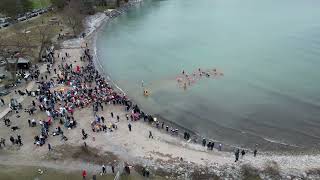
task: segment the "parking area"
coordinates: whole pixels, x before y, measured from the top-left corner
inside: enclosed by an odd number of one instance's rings
[[[46,13],[52,10],[52,7],[46,7],[48,8],[35,9],[29,12],[27,12],[23,14],[19,14],[15,17],[1,17],[0,20],[0,29],[3,29],[8,27],[14,24],[18,23],[23,22],[41,15]]]

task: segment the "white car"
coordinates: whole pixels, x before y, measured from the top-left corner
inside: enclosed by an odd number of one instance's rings
[[[28,18],[25,16],[23,16],[17,19],[19,21],[24,21]]]

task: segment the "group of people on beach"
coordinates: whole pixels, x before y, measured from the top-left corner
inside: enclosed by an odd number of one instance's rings
[[[235,162],[239,161],[240,153],[242,158],[245,156],[246,152],[246,150],[244,149],[241,150],[241,152],[239,148],[236,148],[234,153],[235,157]],[[257,144],[256,144],[253,152],[253,156],[256,157],[258,152],[257,149]]]
[[[85,66],[78,66],[74,67],[72,63],[66,63],[66,59],[72,57],[67,52],[63,55],[59,53],[58,57],[61,61],[57,68],[54,68],[54,61],[47,62],[46,73],[40,74],[38,67],[34,70],[30,77],[33,80],[37,81],[38,85],[37,90],[31,91],[26,89],[25,93],[21,91],[20,96],[31,96],[36,98],[24,110],[29,113],[28,126],[31,128],[40,127],[38,135],[34,136],[34,144],[37,146],[43,146],[47,141],[50,136],[60,136],[62,141],[68,141],[68,137],[66,137],[64,132],[66,129],[70,130],[76,128],[78,123],[74,116],[76,110],[88,107],[92,107],[93,116],[90,123],[92,131],[97,133],[102,132],[112,132],[118,129],[116,122],[120,122],[120,117],[112,112],[110,114],[111,119],[116,119],[116,121],[107,121],[107,117],[98,115],[98,111],[103,111],[105,106],[119,105],[124,107],[124,109],[127,113],[125,116],[128,123],[128,130],[133,131],[131,123],[143,119],[144,122],[148,122],[158,129],[168,133],[174,136],[180,136],[179,129],[159,121],[155,117],[144,112],[123,93],[114,90],[102,75],[95,69],[92,56],[90,50],[86,48],[83,52],[83,56],[80,57],[80,61],[84,61]],[[194,78],[215,76],[213,77],[223,76],[223,74],[216,69],[204,71],[199,69],[197,73],[193,73],[190,77],[186,72],[182,71],[182,77],[177,79],[178,83],[191,84]],[[223,144],[203,139],[201,144],[209,150],[211,150],[215,147],[221,152]],[[21,135],[17,135],[17,138],[10,136],[9,140],[14,144],[23,145]],[[38,120],[32,117],[35,111],[45,113],[47,118]],[[189,141],[192,139],[196,142],[196,138],[191,137],[190,132],[184,131],[183,136],[184,140]],[[83,129],[81,131],[82,139],[86,140],[89,134]],[[1,138],[0,147],[5,146],[5,138]],[[144,168],[143,173],[147,176],[149,176],[150,171]],[[15,109],[17,115],[22,108],[22,106]],[[153,139],[153,133],[149,131],[149,138]],[[53,147],[48,142],[48,149],[51,151]],[[10,120],[7,118],[6,124],[10,124]],[[1,99],[0,103],[4,104],[4,100]],[[105,166],[102,171],[105,172]],[[83,142],[87,146],[85,141]]]

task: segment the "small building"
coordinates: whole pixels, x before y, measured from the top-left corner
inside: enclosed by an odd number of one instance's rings
[[[18,60],[17,65],[17,69],[24,69],[26,70],[30,68],[31,66],[30,60],[20,57]],[[9,64],[15,65],[14,64],[16,63],[16,59],[8,59]]]

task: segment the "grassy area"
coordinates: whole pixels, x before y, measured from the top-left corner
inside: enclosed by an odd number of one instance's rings
[[[30,41],[29,40],[30,45],[34,46],[38,46],[39,44],[39,40],[40,36],[38,30],[39,26],[47,26],[51,29],[47,29],[52,32],[51,34],[51,38],[54,38],[60,31],[60,29],[64,29],[64,26],[60,25],[50,25],[50,20],[54,17],[58,17],[56,18],[61,19],[60,15],[56,13],[52,12],[50,12],[43,15],[27,20],[26,21],[17,23],[12,25],[7,28],[3,29],[0,30],[0,33],[2,37],[2,40],[6,41],[8,45],[9,44],[16,42],[17,38],[19,38],[16,33],[17,32],[28,32],[27,36]],[[32,57],[36,58],[38,55],[38,50],[37,48],[33,48],[33,50],[31,54]]]
[[[35,9],[44,8],[50,6],[51,4],[50,0],[32,0],[34,10]]]

